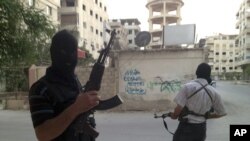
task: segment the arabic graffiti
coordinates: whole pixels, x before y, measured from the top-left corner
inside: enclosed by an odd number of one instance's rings
[[[143,80],[140,75],[142,74],[136,69],[131,69],[126,71],[124,76],[123,79],[126,83],[127,85],[126,84],[125,91],[129,94],[135,94],[142,95],[146,94],[146,89],[144,88],[145,84]]]
[[[163,81],[163,79],[161,77],[157,76],[154,81],[149,81],[151,82],[147,83],[147,88],[151,89],[152,90],[156,89],[160,89],[160,92],[164,92],[173,93],[178,92],[181,88],[181,81],[176,80],[166,81],[168,80]]]
[[[161,77],[159,76],[153,77],[153,80],[147,81],[146,80],[142,78],[141,73],[139,70],[135,69],[130,69],[124,72],[123,80],[125,83],[125,92],[128,94],[139,95],[143,95],[147,94],[147,90],[156,91],[162,93],[168,93],[166,94],[174,93],[178,92],[181,88],[181,81],[177,80],[165,80]]]

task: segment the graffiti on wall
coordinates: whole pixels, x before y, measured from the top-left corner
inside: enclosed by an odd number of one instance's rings
[[[145,84],[143,78],[142,80],[141,73],[136,69],[130,69],[132,70],[127,70],[125,73],[125,74],[123,78],[126,83],[126,87],[125,88],[126,93],[131,94],[135,94],[142,95],[146,94]]]
[[[160,91],[161,92],[166,93],[164,92],[169,93],[174,93],[178,92],[181,88],[181,81],[177,80],[173,80],[167,81],[169,80],[162,80],[164,79],[159,76],[156,76],[154,80],[147,83],[147,88],[149,88],[151,90],[159,89]]]
[[[158,91],[161,93],[174,93],[178,92],[181,88],[181,81],[177,80],[164,80],[162,77],[158,76],[154,77],[154,79],[147,82],[142,78],[141,73],[139,70],[135,69],[129,69],[131,70],[127,70],[124,75],[123,80],[125,83],[125,92],[128,94],[145,95],[148,89],[152,91]]]

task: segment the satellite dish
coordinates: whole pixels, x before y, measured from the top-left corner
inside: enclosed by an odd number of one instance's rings
[[[143,32],[139,32],[136,36],[135,39],[135,43],[138,47],[142,47],[146,46],[150,43],[151,39],[151,34],[150,33],[146,31],[141,31]]]

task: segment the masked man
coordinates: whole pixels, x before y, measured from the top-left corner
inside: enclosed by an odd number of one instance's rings
[[[88,111],[99,104],[99,98],[96,91],[91,91],[84,93],[80,93],[81,86],[74,72],[77,64],[77,50],[78,44],[76,38],[66,30],[63,30],[58,32],[53,36],[50,50],[52,63],[50,67],[47,68],[46,73],[43,77],[33,84],[30,90],[29,97],[30,108],[31,116],[36,135],[38,140],[41,141],[93,141],[94,139],[86,133],[78,134],[75,133],[75,129],[73,125],[74,121],[78,115]]]
[[[226,113],[220,96],[212,86],[210,85],[211,81],[210,74],[211,76],[211,67],[205,63],[201,63],[198,67],[196,71],[197,79],[191,81],[185,84],[175,98],[174,101],[177,105],[173,113],[169,113],[172,119],[179,119],[179,124],[177,129],[173,137],[173,141],[204,141],[206,138],[206,120],[212,118],[219,118],[226,115]]]

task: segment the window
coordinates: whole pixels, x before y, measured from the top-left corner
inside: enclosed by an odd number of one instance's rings
[[[83,22],[83,28],[87,29],[85,28],[87,28],[86,22]]]
[[[218,66],[217,68],[216,66],[215,70],[219,70]]]
[[[226,55],[226,52],[223,52],[222,55]]]
[[[90,10],[90,15],[93,16],[93,12],[94,11]]]
[[[106,5],[104,8],[105,13],[107,10]]]
[[[129,34],[132,34],[132,30],[129,30]]]
[[[92,42],[91,47],[93,52],[95,49],[95,48]]]
[[[216,55],[219,55],[219,52],[216,52]]]
[[[94,29],[92,25],[90,28],[91,32],[94,32]]]
[[[48,15],[52,15],[52,7],[48,6],[47,5],[46,12]]]
[[[229,62],[233,62],[232,58],[231,60],[230,58]]]
[[[75,5],[75,1],[73,0],[66,0],[66,6],[70,7],[74,7]]]
[[[98,4],[98,0],[95,0],[95,3]]]
[[[97,36],[99,32],[97,28],[96,31]]]
[[[133,41],[131,40],[129,40],[129,44],[132,44]]]
[[[98,19],[98,14],[95,14],[96,19]]]
[[[233,67],[229,67],[229,70],[233,70]]]
[[[30,6],[34,6],[34,0],[28,0],[29,7]]]
[[[100,1],[100,8],[102,8],[102,3]]]
[[[101,16],[100,18],[100,22],[104,21],[103,20]]]
[[[86,11],[86,7],[83,3],[82,8],[85,12]]]

